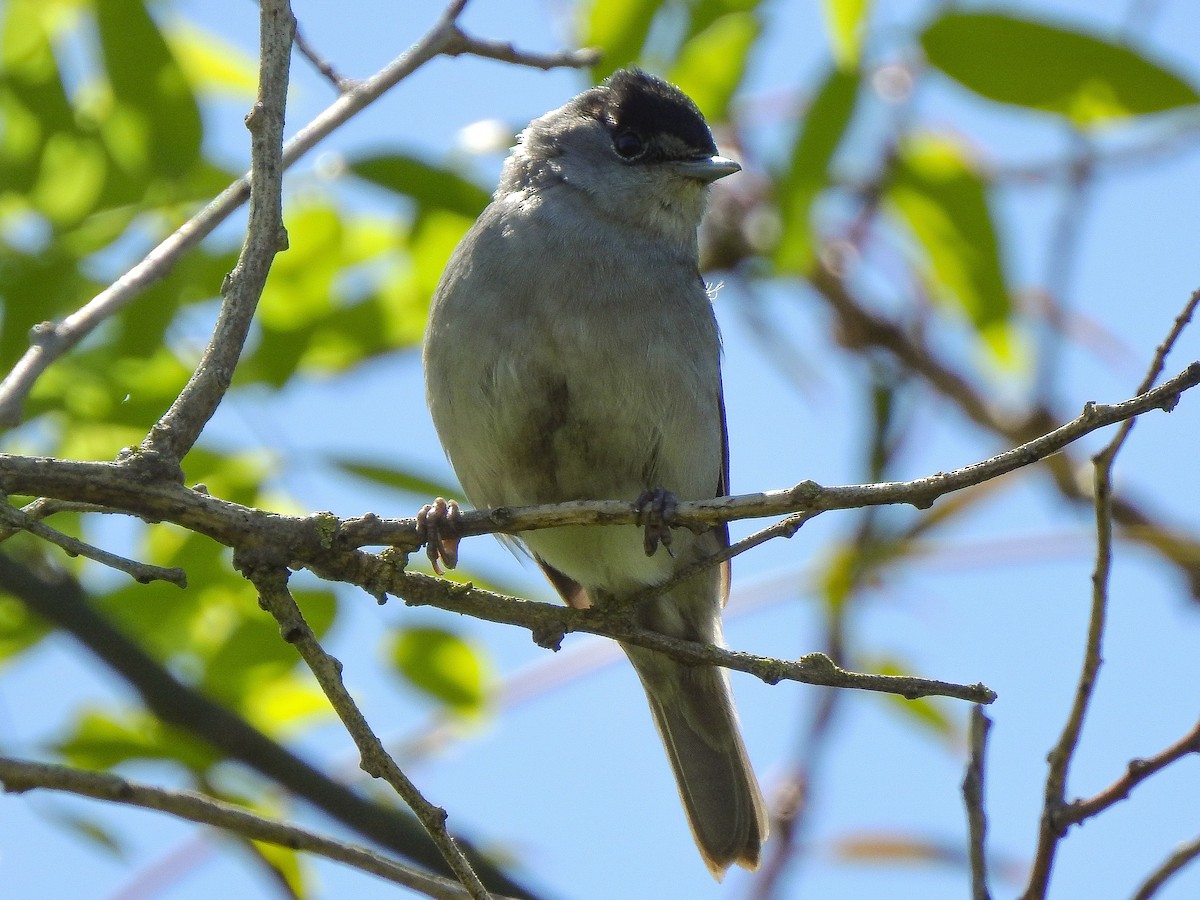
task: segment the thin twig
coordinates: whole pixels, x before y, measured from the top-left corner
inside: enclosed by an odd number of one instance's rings
[[[1078,799],[1058,811],[1056,818],[1058,824],[1062,827],[1081,822],[1128,798],[1133,788],[1167,766],[1191,754],[1200,754],[1200,721],[1188,734],[1170,746],[1150,757],[1130,760],[1124,773],[1109,786],[1088,799]]]
[[[316,69],[319,73],[329,81],[339,93],[347,91],[353,87],[354,80],[343,77],[335,70],[331,63],[318,53],[306,38],[304,32],[297,23],[294,36],[294,46]]]
[[[60,547],[70,556],[82,556],[129,575],[137,581],[144,584],[154,581],[165,581],[182,588],[187,586],[186,572],[179,567],[162,567],[125,558],[89,544],[50,527],[24,512],[0,501],[0,526],[3,530],[0,540],[5,539],[17,530],[23,530]]]
[[[592,66],[602,58],[600,51],[593,48],[547,53],[537,53],[519,50],[510,42],[496,41],[472,37],[456,28],[441,53],[449,56],[470,55],[547,70],[554,68]]]
[[[972,900],[990,900],[987,876],[986,843],[987,821],[984,797],[986,749],[991,722],[980,705],[972,708],[969,733],[970,754],[962,788],[968,821],[969,838],[968,842],[971,871]]]
[[[222,286],[223,302],[213,334],[193,375],[170,407],[143,441],[139,452],[158,456],[176,467],[197,440],[229,388],[275,255],[288,247],[282,217],[283,135],[295,19],[288,0],[260,0],[260,67],[258,97],[245,122],[251,134],[251,194],[246,238],[236,265]]]
[[[937,393],[949,400],[963,415],[983,429],[1003,437],[1008,444],[1021,444],[1058,426],[1058,416],[1045,406],[1036,405],[1017,417],[1006,412],[971,384],[968,379],[944,363],[920,335],[866,307],[854,296],[840,274],[823,263],[808,274],[811,285],[836,314],[836,335],[845,347],[856,350],[878,348],[921,377]],[[1122,527],[1124,537],[1140,542],[1175,565],[1187,579],[1193,596],[1200,599],[1200,566],[1196,562],[1200,546],[1190,535],[1176,534],[1144,512],[1139,505],[1121,494],[1113,497],[1114,518]],[[1091,493],[1080,485],[1077,475],[1084,462],[1073,454],[1064,454],[1061,458],[1049,460],[1047,469],[1060,493],[1071,501],[1092,503]]]
[[[979,703],[992,703],[997,695],[983,684],[968,685],[915,677],[857,673],[838,666],[824,653],[811,653],[793,661],[761,656],[676,638],[637,626],[629,603],[608,608],[579,609],[515,598],[421,574],[390,570],[382,563],[364,579],[374,587],[399,596],[409,605],[435,607],[498,623],[528,628],[538,644],[555,649],[566,634],[575,632],[596,634],[657,651],[689,664],[718,666],[750,674],[769,684],[787,681],[896,694],[911,699],[927,696],[944,696]],[[317,574],[328,578],[330,573],[316,569]],[[364,553],[365,561],[379,559]]]
[[[1167,881],[1185,866],[1200,857],[1200,837],[1199,837],[1180,846],[1156,869],[1149,875],[1133,896],[1131,900],[1150,900]]]
[[[20,423],[25,399],[42,372],[106,320],[119,312],[150,286],[165,277],[185,253],[200,242],[250,197],[250,174],[240,177],[112,284],[59,323],[39,328],[29,349],[0,384],[0,426],[12,426]],[[283,150],[282,164],[285,170],[335,130],[434,57],[456,42],[460,53],[476,53],[475,47],[455,25],[466,0],[456,0],[448,5],[435,25],[412,47],[374,75],[354,85],[290,139]],[[589,66],[594,59],[593,50],[554,55],[518,53],[504,58],[511,63],[539,68],[555,65],[578,67]],[[479,43],[480,55],[493,55],[483,52],[485,42]]]
[[[1112,478],[1115,460],[1133,428],[1133,420],[1125,420],[1107,446],[1093,458],[1093,487],[1096,516],[1096,556],[1092,579],[1092,601],[1083,661],[1071,708],[1058,741],[1049,754],[1037,846],[1022,900],[1041,900],[1045,899],[1058,845],[1072,821],[1062,816],[1071,762],[1079,744],[1085,717],[1093,696],[1102,658],[1102,648],[1107,613],[1113,537]],[[1139,389],[1140,396],[1146,394],[1163,369],[1167,356],[1190,321],[1200,300],[1200,290],[1196,290],[1176,319],[1168,334],[1158,347]]]
[[[212,826],[244,837],[314,854],[339,862],[440,900],[461,900],[469,896],[461,886],[450,880],[399,863],[363,846],[337,840],[291,825],[261,816],[226,802],[191,791],[168,790],[129,781],[115,774],[92,772],[61,766],[0,757],[0,780],[6,792],[18,793],[40,789],[52,790],[164,812],[184,820]]]
[[[1094,465],[1094,485],[1096,512],[1096,557],[1092,580],[1092,601],[1082,667],[1071,708],[1058,741],[1047,757],[1048,765],[1037,847],[1022,900],[1044,900],[1059,843],[1067,830],[1057,814],[1063,807],[1070,766],[1081,736],[1084,719],[1094,692],[1096,680],[1102,660],[1102,646],[1108,606],[1108,589],[1112,558],[1111,473],[1112,455],[1106,453],[1097,456]]]
[[[390,756],[347,690],[341,677],[342,664],[323,649],[302,614],[287,586],[288,570],[282,566],[256,561],[235,554],[235,564],[257,588],[262,606],[278,620],[284,640],[294,645],[314,676],[360,752],[362,769],[373,777],[384,779],[414,812],[465,889],[474,900],[486,900],[490,896],[446,827],[447,812],[427,801]]]

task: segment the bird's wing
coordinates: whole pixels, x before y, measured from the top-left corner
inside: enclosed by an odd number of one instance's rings
[[[722,459],[720,479],[717,488],[717,496],[729,496],[729,453],[725,406],[723,396],[723,386],[719,386],[716,400],[719,410],[721,437],[721,453]],[[731,583],[731,562],[727,560],[720,564],[720,593],[722,606],[727,602]],[[719,528],[715,529],[721,550],[726,549],[730,546],[730,541],[728,523],[723,523]]]

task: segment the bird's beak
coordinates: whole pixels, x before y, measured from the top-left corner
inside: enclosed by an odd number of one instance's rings
[[[676,171],[686,177],[705,183],[710,183],[741,170],[740,164],[733,160],[722,156],[714,156],[709,158],[676,161],[672,164]]]

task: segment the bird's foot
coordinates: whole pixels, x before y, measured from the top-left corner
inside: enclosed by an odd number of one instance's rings
[[[647,556],[653,555],[660,544],[670,553],[671,537],[670,527],[677,507],[677,500],[671,492],[659,487],[643,492],[635,502],[638,512],[638,524],[644,528],[644,549]]]
[[[457,502],[439,497],[431,504],[424,505],[417,515],[417,529],[426,547],[426,553],[435,572],[439,575],[444,574],[440,564],[444,564],[447,569],[455,568],[458,561],[458,550],[459,538],[456,533],[460,519],[461,512]]]

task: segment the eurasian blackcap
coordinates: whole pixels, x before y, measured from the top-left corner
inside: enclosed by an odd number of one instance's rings
[[[424,349],[427,398],[439,436],[468,499],[478,508],[540,504],[583,499],[628,499],[662,507],[662,498],[699,499],[728,494],[728,460],[717,325],[698,267],[697,232],[711,182],[740,170],[737,163],[718,155],[710,130],[696,105],[677,88],[639,70],[623,70],[527,126],[507,161],[494,199],[455,250],[433,299]],[[697,845],[708,867],[719,879],[732,863],[755,869],[768,828],[766,810],[739,731],[726,671],[715,667],[684,665],[652,650],[626,645],[664,743]],[[636,525],[557,528],[526,533],[521,540],[566,602],[574,606],[620,602],[729,545],[727,527],[673,531],[670,548],[658,547]],[[644,627],[693,642],[721,643],[720,611],[728,588],[729,564],[706,568],[638,607],[637,619]]]

